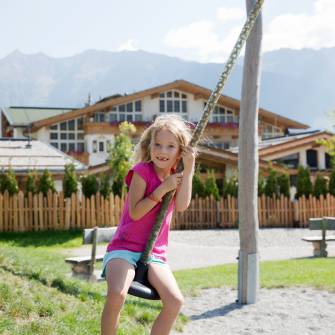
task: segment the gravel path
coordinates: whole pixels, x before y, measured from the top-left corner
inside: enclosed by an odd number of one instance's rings
[[[224,288],[222,289],[215,289],[203,290],[200,296],[195,298],[187,298],[182,312],[191,319],[185,328],[182,334],[189,335],[247,335],[260,334],[283,335],[333,335],[335,331],[335,294],[324,291],[320,291],[308,288],[272,289],[261,289],[259,295],[259,300],[256,304],[250,305],[240,306],[235,303],[238,291],[230,289]],[[179,335],[182,333],[172,332],[173,335]]]

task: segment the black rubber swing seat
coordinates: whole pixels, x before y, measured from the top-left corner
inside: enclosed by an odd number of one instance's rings
[[[148,266],[140,261],[137,264],[136,272],[135,273],[135,277],[128,291],[128,294],[141,298],[147,299],[150,300],[160,300],[160,297],[158,293],[155,289],[149,282],[147,278],[147,274],[148,270]]]

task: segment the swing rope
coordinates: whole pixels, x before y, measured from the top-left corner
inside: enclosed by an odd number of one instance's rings
[[[226,63],[223,71],[216,86],[215,90],[213,90],[205,107],[202,116],[195,129],[189,145],[192,147],[196,147],[205,129],[211,115],[220,97],[222,91],[230,75],[240,53],[252,29],[261,10],[264,0],[257,0],[253,8],[250,12],[231,53]],[[129,289],[128,293],[143,298],[153,300],[159,300],[160,298],[157,292],[149,283],[147,279],[148,264],[149,258],[166,214],[170,203],[174,194],[174,191],[170,191],[163,196],[162,200],[162,204],[144,251],[137,265],[135,277],[133,282]],[[176,171],[180,173],[183,169],[182,161],[180,161],[177,167]]]

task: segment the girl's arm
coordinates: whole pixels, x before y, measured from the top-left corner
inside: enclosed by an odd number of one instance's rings
[[[190,203],[192,194],[192,181],[194,172],[195,156],[195,150],[190,147],[186,147],[183,151],[182,156],[184,168],[182,181],[180,187],[177,192],[176,199],[176,210],[179,212],[185,211],[188,207]]]
[[[150,211],[165,194],[171,190],[176,189],[177,185],[180,184],[182,176],[181,174],[174,174],[170,176],[159,186],[147,197],[144,197],[146,186],[146,182],[134,171],[129,190],[129,211],[130,217],[134,220],[138,220]]]

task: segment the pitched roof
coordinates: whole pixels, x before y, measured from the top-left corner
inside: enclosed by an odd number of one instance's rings
[[[272,155],[278,152],[283,151],[289,150],[293,148],[297,148],[308,145],[315,142],[320,139],[326,139],[330,138],[334,136],[331,132],[315,130],[313,131],[305,132],[275,137],[259,141],[258,145],[259,151],[259,156],[263,158],[268,155]],[[234,147],[229,149],[232,153],[238,153],[238,147]]]
[[[32,123],[37,121],[67,113],[72,110],[76,110],[73,108],[61,108],[39,107],[12,106],[3,109],[3,113],[4,113],[10,125],[15,126],[27,126]]]
[[[28,141],[28,139],[18,139],[0,138],[0,168],[5,170],[11,167],[16,172],[24,173],[31,170],[42,171],[47,169],[51,172],[64,172],[64,168],[66,164],[73,163],[77,171],[81,171],[86,169],[86,166],[80,162],[65,154],[59,150],[48,144],[35,140]]]
[[[35,131],[44,126],[48,126],[54,123],[78,117],[97,111],[99,111],[142,98],[148,96],[154,96],[169,90],[176,89],[193,94],[197,97],[207,100],[210,96],[212,91],[211,90],[184,80],[176,80],[176,81],[137,92],[132,94],[107,98],[107,100],[103,99],[95,104],[84,108],[72,111],[62,115],[50,117],[40,121],[34,122],[32,129]],[[281,124],[288,128],[305,129],[309,127],[306,125],[260,108],[259,110],[260,116],[263,120],[277,125]],[[240,106],[240,101],[236,99],[223,95],[221,95],[218,102],[220,104],[226,105],[228,107],[239,110]]]

